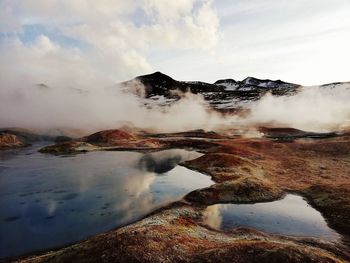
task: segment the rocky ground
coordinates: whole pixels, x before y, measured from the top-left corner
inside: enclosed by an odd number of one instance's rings
[[[200,150],[204,155],[196,159],[180,164],[211,176],[215,184],[207,188],[195,190],[184,197],[184,199],[156,211],[142,220],[121,228],[104,233],[72,246],[38,255],[14,260],[20,262],[205,262],[349,262],[350,256],[350,133],[315,134],[292,129],[265,128],[259,128],[264,136],[260,138],[246,138],[231,131],[219,133],[199,131],[167,134],[152,134],[138,130],[112,130],[99,132],[86,137],[45,147],[41,151],[47,153],[62,154],[104,150],[123,150],[152,151],[171,148],[182,148]],[[273,235],[255,230],[240,228],[225,232],[212,229],[203,222],[204,210],[208,205],[220,203],[250,203],[272,201],[280,198],[290,192],[300,194],[315,208],[323,214],[330,226],[341,234],[342,239],[338,241],[328,242],[313,238],[297,238]]]
[[[0,135],[0,150],[7,149],[17,148],[26,146],[27,144],[20,138],[17,135],[5,132],[1,132]]]
[[[45,141],[55,141],[57,142],[70,140],[70,137],[64,136],[55,136],[42,134],[30,131],[30,130],[18,128],[10,127],[12,128],[0,128],[0,150],[14,149],[23,147],[28,146],[34,143]]]

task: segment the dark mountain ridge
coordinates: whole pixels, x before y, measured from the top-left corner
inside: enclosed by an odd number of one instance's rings
[[[129,81],[122,82],[121,85],[127,92],[131,92],[145,99],[144,104],[148,106],[157,105],[162,106],[169,105],[183,97],[182,93],[189,92],[196,94],[200,94],[209,104],[213,108],[222,112],[229,112],[238,110],[244,108],[246,103],[258,100],[268,93],[274,96],[289,96],[298,93],[303,86],[298,84],[286,82],[280,80],[260,79],[253,77],[248,77],[240,81],[231,78],[218,80],[213,83],[209,83],[200,81],[179,81],[174,79],[167,75],[160,72],[139,76]],[[350,82],[337,82],[321,85],[319,87],[330,88],[335,88],[341,85],[346,84],[350,85]]]
[[[173,91],[178,90],[182,92],[191,92],[195,94],[197,93],[210,92],[220,92],[224,91],[224,88],[217,85],[203,82],[191,82],[179,81],[175,80],[169,76],[164,74],[160,72],[157,72],[150,74],[136,77],[134,80],[123,82],[122,84],[127,86],[135,80],[141,82],[145,87],[145,96],[150,97],[156,95],[173,96]]]
[[[139,76],[132,80],[121,83],[126,86],[132,84],[135,80],[141,82],[145,86],[146,90],[146,97],[150,97],[156,95],[170,95],[170,91],[177,90],[184,92],[189,91],[193,93],[214,92],[221,92],[238,90],[243,88],[258,89],[264,88],[266,90],[271,90],[282,87],[287,89],[293,88],[300,87],[300,85],[292,83],[285,82],[280,80],[260,79],[252,77],[248,77],[241,81],[237,81],[233,79],[222,79],[218,80],[212,84],[200,81],[179,81],[174,79],[167,75],[160,72],[155,72],[155,73]]]
[[[222,79],[215,82],[213,84],[199,81],[179,81],[174,79],[167,75],[160,72],[156,72],[151,74],[139,76],[132,80],[126,81],[120,84],[128,90],[148,99],[152,102],[159,101],[162,96],[162,104],[169,104],[181,97],[178,92],[189,92],[202,95],[206,101],[215,108],[220,109],[229,109],[236,108],[236,102],[242,102],[256,100],[260,99],[264,95],[269,92],[273,95],[279,96],[295,94],[301,86],[297,84],[290,83],[279,80],[260,79],[249,77],[241,81],[237,81],[233,79]],[[141,87],[144,92],[139,92]]]

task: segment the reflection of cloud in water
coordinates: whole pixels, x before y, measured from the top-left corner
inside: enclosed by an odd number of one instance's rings
[[[79,192],[81,193],[85,192],[89,190],[94,179],[94,174],[90,171],[87,169],[81,169],[83,170],[78,170],[77,173],[78,173],[77,176],[79,179]]]
[[[48,215],[52,216],[55,212],[57,208],[57,202],[51,199],[49,201],[48,199],[47,207],[47,211]]]
[[[205,209],[203,213],[203,222],[208,225],[216,229],[218,229],[221,227],[222,221],[221,209],[220,206],[214,205],[212,206],[210,206]]]
[[[75,177],[79,182],[79,192],[88,192],[95,188],[97,183],[101,185],[101,195],[112,202],[113,211],[118,213],[118,217],[117,222],[122,223],[134,218],[138,215],[148,212],[155,206],[154,201],[153,194],[150,188],[154,182],[156,171],[160,172],[161,168],[166,166],[165,163],[171,163],[171,170],[175,167],[177,163],[191,156],[197,157],[199,154],[181,150],[171,150],[148,154],[144,154],[132,152],[116,153],[91,153],[81,156],[77,156],[82,164],[77,164]],[[146,171],[137,165],[145,161],[147,155],[156,165],[155,171]],[[106,191],[105,188],[114,189],[111,191]]]
[[[155,179],[155,175],[150,173],[146,174],[139,173],[138,174],[134,174],[125,178],[121,184],[117,183],[114,187],[118,189],[118,191],[115,191],[115,196],[114,200],[118,200],[114,205],[114,210],[123,213],[121,213],[123,221],[133,218],[135,214],[139,214],[142,211],[150,211],[153,205],[152,203],[153,197],[152,193],[150,192],[150,188]],[[120,195],[119,193],[127,189],[128,194]],[[122,220],[119,217],[118,221]]]
[[[319,237],[332,240],[339,238],[338,234],[328,226],[324,218],[318,211],[313,208],[300,196],[288,194],[283,199],[265,203],[245,204],[218,204],[207,207],[203,214],[203,222],[216,229],[227,230],[242,226],[254,228],[271,233],[300,236],[310,236]]]
[[[2,182],[0,186],[0,195],[4,198],[0,204],[0,213],[4,214],[3,218],[11,218],[21,214],[21,219],[8,223],[2,230],[6,239],[3,246],[5,250],[0,251],[0,255],[14,255],[54,246],[60,246],[71,242],[75,242],[87,237],[131,222],[144,216],[160,206],[179,199],[185,194],[196,189],[209,186],[212,182],[209,177],[179,166],[169,171],[163,167],[173,167],[179,162],[198,157],[202,154],[183,150],[169,150],[150,154],[145,158],[145,154],[133,152],[94,152],[62,158],[56,156],[44,155],[35,151],[27,156],[25,151],[0,163],[9,168],[2,171]],[[151,167],[147,164],[148,170],[137,165],[144,163],[143,159],[151,158],[155,166]],[[156,176],[156,172],[165,172],[163,177]],[[21,240],[31,240],[31,242],[21,242]]]
[[[128,192],[133,195],[133,196],[138,197],[144,192],[149,190],[151,185],[155,179],[155,178],[154,174],[150,173],[145,174],[143,173],[139,173],[131,176],[128,176],[128,178],[124,178],[122,187],[128,189]]]
[[[99,190],[104,199],[111,200],[112,204],[113,210],[118,213],[118,222],[123,222],[133,218],[142,211],[149,211],[152,207],[153,197],[150,188],[155,179],[154,173],[146,173],[136,168],[134,164],[139,162],[144,155],[139,153],[130,153],[126,152],[122,154],[118,153],[90,153],[82,156],[79,160],[80,164],[76,161],[77,167],[75,177],[78,182],[80,193],[84,192],[88,192],[96,188],[101,190]]]

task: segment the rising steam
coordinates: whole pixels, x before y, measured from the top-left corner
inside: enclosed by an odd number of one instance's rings
[[[276,97],[268,94],[259,101],[250,105],[251,114],[248,117],[247,121],[251,123],[272,123],[279,126],[291,127],[311,131],[338,131],[350,127],[350,83],[322,86],[303,87],[300,92],[293,96],[288,96]]]
[[[247,106],[250,112],[246,117],[224,116],[208,108],[210,107],[201,96],[188,93],[182,99],[167,107],[154,106],[150,108],[143,105],[143,100],[133,94],[124,92],[117,86],[107,88],[86,90],[67,88],[57,88],[40,85],[0,91],[0,123],[2,127],[20,127],[24,128],[46,130],[74,128],[82,130],[86,133],[104,129],[117,128],[126,123],[142,128],[150,128],[157,131],[172,132],[196,129],[215,130],[219,128],[236,128],[244,126],[253,126],[271,124],[278,126],[291,127],[311,131],[337,131],[347,128],[350,123],[350,84],[341,84],[334,87],[330,86],[304,87],[297,95],[277,97],[268,94],[258,101]]]
[[[143,100],[132,94],[123,92],[116,86],[106,89],[78,90],[80,89],[56,88],[50,87],[43,85],[35,85],[37,86],[0,91],[0,121],[1,127],[18,127],[32,129],[48,130],[58,128],[73,128],[83,130],[86,132],[92,132],[97,130],[115,128],[119,127],[127,122],[135,126],[143,128],[151,128],[158,131],[164,131],[171,132],[202,128],[210,130],[228,121],[217,113],[208,110],[208,105],[200,95],[186,94],[182,99],[170,106],[165,108],[158,107],[146,108],[143,104]]]

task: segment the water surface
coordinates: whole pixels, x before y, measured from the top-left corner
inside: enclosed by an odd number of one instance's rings
[[[148,154],[132,152],[94,152],[63,157],[38,153],[36,146],[22,150],[0,152],[0,258],[8,257],[68,244],[131,222],[139,219],[158,207],[182,198],[186,194],[193,190],[214,184],[209,177],[199,173],[177,165],[180,162],[198,157],[200,153],[182,150],[169,150]]]
[[[329,240],[335,240],[340,237],[335,231],[328,227],[327,223],[320,213],[309,205],[301,196],[288,194],[284,199],[266,203],[246,204],[221,204],[208,206],[204,214],[204,222],[215,229],[228,230],[238,227],[250,227],[270,233],[297,236],[304,236],[317,237]]]

